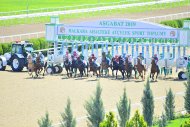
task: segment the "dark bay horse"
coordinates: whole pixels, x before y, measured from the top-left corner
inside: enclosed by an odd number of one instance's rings
[[[100,75],[100,68],[101,70],[100,66],[96,66],[94,62],[90,56],[88,60],[89,62],[89,72],[91,72],[92,70],[93,74],[95,73],[98,78]]]
[[[112,76],[113,74],[113,73],[116,69],[116,80],[117,78],[118,69],[120,71],[122,75],[122,79],[124,80],[125,66],[124,61],[121,57],[121,56],[117,59],[119,59],[119,63],[114,59],[116,58],[112,58]]]
[[[137,65],[135,65],[135,67],[137,70],[139,74],[139,75],[142,79],[143,81],[145,78],[146,70],[145,66],[141,64],[140,59],[141,58],[137,58]],[[143,75],[143,73],[144,73],[144,74]]]
[[[70,77],[72,76],[71,67],[71,63],[68,58],[66,58],[63,63],[64,63],[64,66],[67,73],[67,76]]]
[[[135,77],[136,79],[136,74],[137,72],[135,68],[132,64],[132,63],[128,61],[128,58],[126,58],[125,63],[125,69],[128,81],[129,79],[132,75],[132,72],[134,69],[135,73]]]
[[[150,79],[151,77],[154,82],[154,76],[156,72],[156,81],[158,76],[160,72],[160,71],[157,65],[156,64],[155,58],[154,60],[153,58],[151,62],[151,66]]]
[[[103,76],[103,71],[105,71],[105,75],[108,75],[109,77],[109,70],[110,64],[109,66],[109,61],[106,57],[106,55],[104,51],[102,54],[101,70],[101,72]]]

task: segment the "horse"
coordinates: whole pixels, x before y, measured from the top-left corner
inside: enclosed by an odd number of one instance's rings
[[[107,75],[107,73],[109,77],[109,69],[110,65],[109,66],[109,61],[106,57],[106,55],[104,51],[102,54],[101,70],[102,76],[103,74],[104,69],[105,71],[105,75]]]
[[[151,64],[151,66],[150,79],[151,77],[154,82],[154,76],[156,72],[156,81],[158,76],[160,72],[160,71],[156,63],[155,59],[152,59]]]
[[[74,73],[74,78],[75,77],[76,77],[77,70],[78,68],[77,64],[77,60],[72,57],[71,68],[71,73],[72,71],[71,76],[72,78],[72,73]],[[74,69],[74,72],[73,71]]]
[[[47,68],[47,63],[46,61],[43,67],[41,63],[40,57],[36,57],[36,61],[34,64],[33,59],[31,54],[28,54],[27,58],[28,64],[28,68],[27,66],[28,70],[28,73],[31,77],[31,74],[33,78],[33,72],[35,72],[35,76],[38,77],[41,71],[44,70],[43,75],[44,76],[46,68],[45,70],[46,66]]]
[[[83,75],[83,71],[88,78],[88,62],[87,64],[83,62],[84,61],[80,59],[80,56],[77,60],[77,68],[78,68],[80,73],[80,77],[83,77],[84,73]],[[86,71],[87,69],[87,73]]]
[[[91,57],[88,58],[89,64],[89,68],[91,69],[87,72],[91,72],[92,70],[93,74],[95,73],[97,77],[100,77],[100,68],[101,70],[100,66],[97,66],[94,61],[93,61]],[[99,72],[99,73],[98,74],[98,72]]]
[[[125,70],[128,81],[129,79],[132,75],[132,70],[134,70],[135,72],[135,77],[136,79],[136,70],[134,66],[133,66],[131,62],[128,61],[128,58],[126,58],[125,61]]]
[[[113,57],[112,60],[112,66],[111,64],[112,70],[112,76],[115,69],[116,71],[116,78],[117,80],[117,75],[118,69],[120,71],[122,75],[122,79],[124,79],[125,68],[124,61],[121,57],[121,56],[117,59],[119,59],[119,64]]]
[[[135,66],[135,70],[136,68],[139,74],[139,77],[140,75],[143,81],[145,78],[146,70],[145,66],[141,64],[140,59],[141,58],[137,58],[137,64],[133,66]],[[143,74],[144,71],[144,76]],[[136,76],[135,75],[135,77],[136,77]]]
[[[65,69],[67,73],[67,76],[70,77],[72,76],[71,71],[71,63],[68,58],[66,58],[63,63],[64,63]]]

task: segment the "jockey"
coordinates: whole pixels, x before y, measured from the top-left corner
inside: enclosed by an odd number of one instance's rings
[[[44,58],[45,58],[43,54],[41,53],[43,52],[39,52],[38,55],[39,59],[40,57],[40,62],[43,67],[44,64]]]
[[[93,53],[91,56],[91,59],[94,61],[98,60],[97,59]]]
[[[153,59],[155,60],[156,66],[158,62],[158,59],[157,54],[154,54]]]
[[[77,60],[78,56],[79,58],[77,51],[73,51],[73,56],[74,60]]]
[[[116,54],[114,58],[117,63],[119,63],[119,55]]]
[[[139,53],[138,59],[139,58],[142,65],[143,63],[144,58],[142,54],[142,53]]]
[[[67,50],[65,55],[65,59],[68,59],[70,62],[71,58],[71,57],[68,50]]]
[[[131,63],[132,65],[132,57],[129,53],[129,55],[127,55],[128,63]]]
[[[112,56],[109,50],[108,53],[107,52],[106,56],[110,61],[112,58]]]

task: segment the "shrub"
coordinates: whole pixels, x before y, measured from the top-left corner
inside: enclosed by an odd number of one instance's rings
[[[106,119],[100,123],[100,127],[118,127],[118,124],[116,120],[113,112],[108,112],[110,113],[106,115]]]
[[[4,54],[8,52],[11,52],[11,43],[2,43],[2,47],[3,51]]]
[[[53,122],[49,119],[49,115],[47,111],[44,118],[43,116],[39,121],[38,119],[38,123],[39,127],[51,127],[52,123]]]
[[[73,116],[71,108],[71,103],[70,99],[67,99],[67,105],[65,109],[65,112],[61,114],[62,119],[61,123],[61,127],[75,127],[76,125],[76,121],[74,117],[73,119]]]
[[[91,127],[99,127],[100,122],[104,119],[105,113],[105,112],[102,99],[101,100],[102,87],[101,89],[100,84],[98,80],[98,84],[96,88],[96,91],[93,98],[92,96],[89,101],[87,101],[85,105],[85,109],[87,110],[88,116],[87,114],[88,118],[87,118],[88,120],[88,126]]]
[[[0,46],[0,55],[3,55],[3,51],[1,43]]]
[[[152,91],[150,88],[150,82],[148,78],[147,80],[147,84],[146,82],[145,88],[143,92],[143,96],[141,100],[143,107],[143,114],[144,118],[148,125],[148,126],[152,126],[153,121],[154,107],[154,101]]]
[[[180,127],[190,127],[190,120],[189,118],[186,122],[185,120],[185,124],[184,122]]]
[[[140,115],[138,110],[134,113],[136,114],[132,117],[130,121],[126,123],[126,127],[147,127],[147,123],[145,122],[144,117]]]
[[[131,104],[130,100],[129,102],[126,94],[126,89],[124,89],[123,95],[120,99],[119,103],[117,104],[117,108],[119,116],[119,121],[120,127],[125,127],[127,120],[129,120],[130,114]]]
[[[175,101],[174,100],[174,96],[172,91],[171,88],[170,89],[167,93],[165,101],[165,106],[164,106],[167,119],[170,120],[174,120],[175,116],[174,114],[175,110],[174,112],[175,108],[175,104],[174,106]]]
[[[184,98],[185,102],[184,100],[184,106],[187,112],[190,114],[190,72],[187,72],[187,82],[185,84],[186,89]]]

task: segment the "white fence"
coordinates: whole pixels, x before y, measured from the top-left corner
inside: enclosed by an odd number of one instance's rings
[[[34,38],[44,37],[45,35],[45,31],[41,31],[41,32],[28,33],[24,34],[12,35],[4,36],[0,36],[0,43],[3,42],[10,42],[18,40],[24,40]],[[138,19],[136,20],[145,21],[157,23],[161,21],[168,20],[170,20],[182,18],[190,17],[190,12],[182,12],[184,13],[180,13],[167,15],[160,16],[150,17]]]

